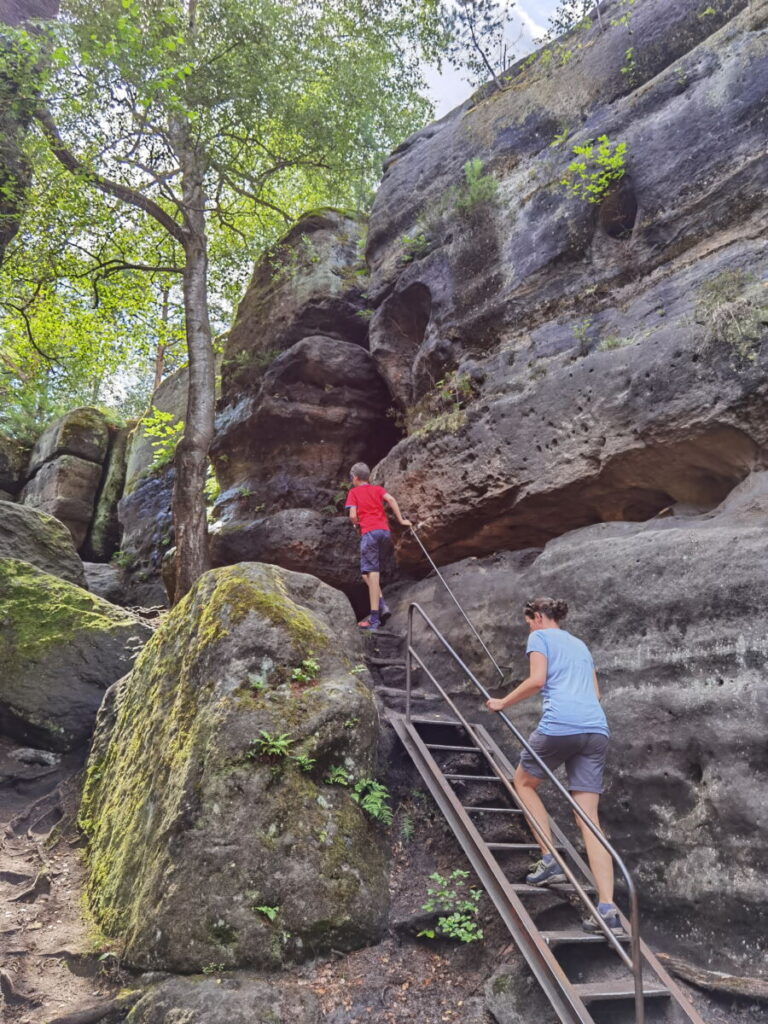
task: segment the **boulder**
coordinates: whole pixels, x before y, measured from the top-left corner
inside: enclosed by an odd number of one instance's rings
[[[634,874],[649,918],[668,944],[717,970],[764,974],[768,910],[763,881],[768,865],[768,807],[764,796],[768,770],[764,725],[768,708],[765,680],[768,658],[762,609],[768,601],[765,565],[768,518],[768,472],[752,475],[714,511],[693,516],[687,507],[645,524],[607,523],[580,529],[548,543],[543,550],[502,552],[485,559],[471,558],[445,568],[443,573],[512,684],[526,673],[523,601],[539,594],[565,598],[572,608],[564,626],[587,642],[594,655],[613,741],[609,756],[608,788],[600,811],[612,840]],[[403,631],[405,604],[417,600],[488,688],[498,694],[499,681],[436,579],[430,578],[386,595],[395,612],[391,628]],[[481,700],[441,656],[439,645],[417,625],[415,647],[442,682],[514,748],[513,740],[497,719],[483,713]],[[537,701],[512,708],[512,715],[521,729],[531,730],[538,719]]]
[[[86,407],[73,410],[60,417],[48,426],[41,435],[34,447],[29,461],[29,473],[32,477],[45,463],[64,455],[74,456],[86,461],[102,465],[107,453],[109,444],[109,429],[105,416],[96,409]]]
[[[319,1024],[322,1018],[315,996],[305,987],[274,978],[267,979],[236,973],[221,977],[171,978],[151,988],[132,1009],[126,1020],[126,1024],[164,1024],[188,1022],[196,1024],[269,1024]]]
[[[172,507],[175,470],[169,467],[157,474],[145,477],[138,482],[134,489],[125,493],[118,503],[118,515],[122,530],[121,550],[124,563],[131,573],[132,585],[141,586],[148,584],[155,596],[165,599],[160,574],[163,557],[173,544],[173,524]]]
[[[0,433],[0,491],[5,491],[10,495],[16,495],[23,484],[30,451],[23,444],[8,436]]]
[[[109,445],[110,432],[106,417],[95,408],[78,408],[53,421],[39,438],[31,454],[29,466],[29,478],[21,496],[24,504],[39,508],[61,520],[68,528],[78,549],[82,546],[89,530]]]
[[[86,777],[79,822],[88,836],[88,896],[93,913],[107,934],[121,938],[128,963],[189,973],[209,965],[274,967],[286,960],[355,947],[377,939],[387,925],[387,862],[378,830],[344,786],[327,783],[330,768],[344,768],[353,780],[371,777],[376,759],[377,717],[371,693],[351,669],[361,660],[360,642],[346,598],[313,577],[251,562],[208,572],[163,621],[130,675],[111,691],[101,710]]]
[[[390,159],[372,211],[367,247],[371,284],[370,350],[390,388],[408,434],[377,467],[391,491],[420,513],[425,539],[441,563],[500,550],[540,545],[568,530],[595,522],[646,519],[676,502],[712,508],[767,455],[768,425],[765,415],[768,312],[762,281],[768,267],[764,99],[768,83],[768,31],[760,11],[732,1],[705,15],[695,0],[643,0],[600,30],[594,20],[510,69],[507,89],[483,88],[456,111],[407,140]],[[575,150],[602,135],[627,145],[623,180],[593,205],[561,185]],[[406,568],[421,570],[419,550],[407,544],[400,554]]]
[[[81,561],[75,549],[70,531],[57,519],[39,510],[15,503],[0,501],[0,558],[14,558],[28,562],[45,572],[82,587],[86,585]]]
[[[22,499],[25,505],[42,510],[56,517],[69,529],[76,547],[80,548],[86,538],[93,514],[95,499],[101,477],[101,468],[99,464],[70,455],[62,455],[42,465],[24,489]]]
[[[3,558],[0,567],[0,730],[26,743],[57,751],[72,750],[88,741],[105,690],[129,669],[136,654],[152,631],[133,616],[74,585],[20,560]]]
[[[485,984],[485,1001],[486,1009],[497,1024],[530,1024],[533,1020],[538,1024],[558,1024],[559,1019],[541,988],[520,954],[515,951],[511,956],[511,961],[498,966]]]
[[[363,235],[363,225],[352,216],[330,208],[305,214],[275,246],[257,263],[247,291],[237,310],[235,322],[227,338],[222,367],[222,403],[226,406],[243,394],[257,391],[264,372],[278,355],[305,337],[321,335],[364,345],[367,333],[366,305],[363,293],[366,271],[358,251]]]
[[[88,591],[98,597],[115,605],[122,606],[132,603],[129,592],[126,571],[118,565],[101,563],[84,562],[83,565]]]

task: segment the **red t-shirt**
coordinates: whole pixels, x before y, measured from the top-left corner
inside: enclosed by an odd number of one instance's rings
[[[354,487],[349,491],[345,505],[347,509],[353,507],[357,508],[358,521],[360,525],[361,534],[365,534],[374,530],[389,530],[389,523],[384,508],[383,497],[387,492],[384,487],[370,484],[362,484]]]

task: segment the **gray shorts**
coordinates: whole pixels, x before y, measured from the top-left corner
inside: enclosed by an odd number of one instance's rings
[[[608,741],[608,737],[601,733],[584,733],[560,736],[542,734],[537,729],[527,739],[531,747],[551,771],[564,764],[566,768],[569,791],[603,793],[603,774]],[[537,778],[546,778],[545,772],[524,748],[519,764],[527,773]]]

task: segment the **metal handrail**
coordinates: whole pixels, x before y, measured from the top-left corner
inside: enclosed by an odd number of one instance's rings
[[[427,560],[440,581],[480,644],[502,680],[504,680],[504,673],[496,661],[463,607],[460,603],[432,558],[417,532],[416,528],[412,524],[410,529]]]
[[[569,805],[611,857],[623,876],[628,892],[629,908],[631,961],[616,938],[607,928],[589,899],[578,884],[576,888],[582,900],[596,919],[609,941],[616,949],[633,974],[636,1024],[645,1024],[645,1012],[642,985],[642,964],[639,928],[639,910],[637,892],[631,875],[617,852],[530,745],[506,714],[498,712],[499,716],[518,741],[534,759]],[[412,659],[416,659],[453,709],[459,711],[413,648],[413,626],[414,612],[418,613],[431,631],[485,699],[491,696],[417,602],[411,602],[408,611],[407,653],[406,662],[406,722],[411,721]],[[526,809],[525,816],[532,824],[534,831],[573,882],[573,875],[557,850],[540,831],[541,824]]]

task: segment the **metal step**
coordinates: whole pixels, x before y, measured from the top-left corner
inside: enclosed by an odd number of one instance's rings
[[[510,843],[488,842],[485,844],[489,849],[503,851],[509,850],[518,851],[540,851],[539,845],[535,843]],[[555,849],[563,849],[562,846],[555,845]]]
[[[473,806],[463,805],[464,810],[470,813],[482,812],[493,813],[502,813],[518,815],[524,814],[522,810],[518,808],[490,807],[478,806]]]
[[[454,752],[462,752],[467,753],[482,754],[482,752],[477,746],[455,746],[439,744],[430,744],[428,743],[424,745],[430,750],[434,750]]]
[[[586,984],[574,984],[573,989],[584,1002],[601,1001],[617,999],[634,999],[635,994],[632,978],[620,981],[605,981]],[[647,998],[669,997],[670,993],[668,989],[658,984],[650,983],[644,980],[643,985],[643,995]]]
[[[499,783],[502,781],[496,776],[477,775],[467,774],[453,774],[443,773],[445,779],[452,781],[455,780],[467,780],[479,782],[494,782]]]
[[[511,883],[511,887],[514,892],[524,894],[557,894],[565,896],[575,893],[575,889],[571,883],[557,883],[546,886],[536,886],[525,883]],[[595,894],[595,889],[586,883],[581,886],[585,892]]]
[[[541,934],[543,939],[547,942],[550,947],[555,947],[559,945],[574,944],[592,944],[607,943],[605,936],[601,933],[590,933],[583,931],[543,931]],[[620,942],[629,942],[631,937],[627,936],[617,936]]]

